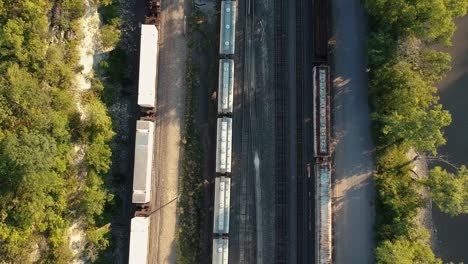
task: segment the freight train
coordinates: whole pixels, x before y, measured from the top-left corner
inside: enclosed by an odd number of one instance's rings
[[[139,264],[147,262],[149,235],[149,227],[150,221],[148,209],[151,201],[151,186],[154,137],[154,118],[156,106],[156,95],[158,52],[158,31],[157,26],[159,22],[161,5],[160,0],[148,0],[147,3],[149,12],[146,17],[146,24],[142,25],[141,30],[138,100],[142,115],[142,120],[137,121],[134,170],[134,180],[132,200],[137,206],[137,210],[131,222],[129,263]],[[236,10],[237,6],[235,1],[221,1],[221,20],[219,53],[222,58],[219,62],[218,109],[216,166],[214,219],[213,232],[213,252],[212,263],[221,264],[228,264],[228,259],[230,204],[232,133],[233,94],[234,80],[234,62],[232,58],[235,51],[235,30]]]
[[[212,264],[227,264],[229,256],[229,230],[230,208],[230,194],[231,180],[232,136],[233,124],[232,120],[234,91],[234,60],[232,59],[235,53],[235,26],[237,6],[235,1],[221,1],[221,8],[219,54],[222,59],[219,60],[218,101],[217,135],[216,140],[216,169],[213,222],[213,239]]]
[[[137,209],[135,213],[135,217],[131,220],[129,254],[129,264],[142,264],[147,263],[149,240],[149,227],[150,223],[149,210],[151,199],[152,167],[153,163],[154,143],[154,120],[156,105],[156,92],[157,78],[158,56],[158,30],[154,24],[142,24],[141,29],[138,91],[137,102],[141,112],[141,119],[137,120],[135,136],[135,150],[133,180],[132,202],[136,205]]]
[[[315,200],[316,204],[315,217],[316,228],[315,247],[316,250],[315,255],[317,264],[329,264],[332,260],[332,235],[331,188],[331,171],[330,158],[331,154],[330,139],[330,69],[328,65],[321,65],[313,68],[313,87],[314,109],[313,113],[314,135],[313,134],[314,142],[315,172],[316,181],[315,188]]]

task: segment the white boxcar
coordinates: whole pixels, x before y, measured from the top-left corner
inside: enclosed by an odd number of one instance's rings
[[[219,71],[218,94],[218,114],[228,114],[232,113],[233,109],[233,96],[234,74],[234,61],[231,59],[221,59],[219,62]]]
[[[143,204],[150,202],[151,190],[152,167],[153,159],[154,126],[154,123],[150,121],[138,120],[136,129],[135,146],[134,171],[133,188],[132,203]]]
[[[230,205],[230,188],[231,182],[230,178],[224,177],[216,177],[215,182],[215,193],[214,210],[213,233],[218,234],[228,234],[229,232]]]
[[[222,238],[218,239],[213,239],[213,243],[212,262],[214,264],[226,264],[228,263],[229,243],[228,239],[225,239]]]
[[[147,264],[148,251],[149,233],[149,229],[150,217],[134,217],[131,221],[130,243],[129,250],[129,264]]]
[[[156,105],[156,86],[157,76],[158,54],[158,29],[153,25],[141,25],[140,56],[139,72],[138,95],[138,105],[147,108],[154,108]]]
[[[216,172],[223,174],[231,172],[231,163],[232,141],[232,119],[227,117],[218,118],[217,123],[217,129],[216,162]]]

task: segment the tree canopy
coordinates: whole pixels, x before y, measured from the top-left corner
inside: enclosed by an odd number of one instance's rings
[[[412,162],[408,156],[409,151],[414,149],[417,153],[429,151],[436,155],[438,147],[446,143],[442,130],[451,123],[451,114],[440,105],[435,83],[441,80],[450,69],[450,55],[433,49],[437,45],[451,45],[451,39],[455,29],[454,18],[465,15],[468,7],[468,0],[363,0],[369,15],[371,32],[368,41],[368,54],[370,73],[370,83],[369,92],[371,105],[373,110],[372,117],[377,139],[376,190],[376,220],[377,240],[376,263],[441,263],[434,256],[425,237],[412,235],[417,226],[416,217],[418,210],[426,204],[421,194],[423,185],[420,180],[413,177]],[[432,199],[443,211],[455,214],[465,211],[466,187],[463,178],[467,171],[460,171],[456,176],[437,168],[432,171],[426,186],[430,186]]]
[[[466,15],[467,7],[467,1],[447,0],[435,0],[431,1],[419,0],[415,1],[409,0],[364,0],[365,4],[373,23],[372,26],[381,30],[389,33],[394,36],[413,36],[428,42],[439,42],[447,45],[451,45],[451,38],[456,29],[452,18]]]
[[[112,137],[111,121],[104,106],[97,95],[86,109],[89,118],[81,120],[74,99],[75,77],[79,56],[76,49],[79,42],[78,20],[84,13],[84,2],[80,0],[62,0],[58,1],[40,0],[0,1],[0,263],[68,263],[72,256],[68,241],[68,229],[73,221],[83,218],[85,223],[83,228],[90,233],[89,243],[101,243],[93,247],[99,249],[109,244],[103,235],[108,228],[102,228],[94,219],[103,213],[103,208],[112,198],[104,184],[105,177],[110,165],[109,141]],[[89,151],[83,164],[76,164],[72,161],[76,158],[74,147],[75,141],[85,146]],[[78,170],[85,171],[78,176]]]
[[[441,211],[453,215],[457,215],[465,213],[468,213],[468,170],[464,165],[457,171],[456,175],[445,170],[440,167],[436,167],[430,171],[429,177],[426,184],[429,186],[432,199]]]
[[[376,262],[383,264],[442,264],[441,260],[436,258],[429,245],[428,246],[429,236],[426,230],[417,230],[409,237],[401,237],[392,241],[390,240],[384,241],[376,250]]]

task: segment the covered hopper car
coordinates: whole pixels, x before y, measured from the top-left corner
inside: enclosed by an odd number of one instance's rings
[[[217,125],[217,132],[216,155],[216,173],[222,174],[231,173],[232,136],[232,119],[228,117],[224,117],[222,118],[218,118]]]
[[[230,206],[230,191],[231,179],[223,176],[224,177],[216,177],[215,182],[215,195],[214,210],[213,233],[222,235],[229,233]]]
[[[145,204],[150,202],[152,170],[153,156],[154,128],[154,124],[153,121],[139,120],[137,122],[135,144],[134,172],[133,187],[132,202],[138,204]]]

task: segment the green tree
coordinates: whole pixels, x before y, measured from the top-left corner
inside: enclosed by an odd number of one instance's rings
[[[31,252],[36,252],[40,263],[68,263],[72,257],[67,240],[69,224],[80,217],[90,219],[83,227],[87,230],[95,230],[97,224],[93,218],[99,217],[100,221],[107,221],[100,216],[106,203],[112,199],[112,195],[107,192],[102,177],[109,167],[110,161],[110,150],[108,143],[112,136],[111,121],[104,106],[95,95],[90,107],[85,107],[86,115],[84,121],[77,117],[76,104],[72,95],[75,83],[74,75],[79,59],[77,49],[79,42],[77,31],[78,18],[84,14],[84,4],[82,0],[38,0],[8,1],[0,0],[0,220],[0,263],[32,263]],[[91,150],[84,164],[94,171],[86,179],[86,173],[78,177],[78,169],[73,162],[74,154],[72,140],[78,139]],[[77,129],[87,130],[88,134],[80,138]],[[105,247],[107,243],[100,243],[99,251]],[[103,175],[98,175],[95,171],[99,171]]]
[[[437,89],[426,82],[421,74],[413,70],[411,64],[405,61],[401,61],[395,64],[388,63],[379,68],[373,75],[377,76],[370,81],[370,95],[374,98],[374,107],[378,113],[387,115],[397,111],[405,113],[415,108],[419,108],[426,109],[435,104],[438,98],[435,95]]]
[[[400,142],[414,147],[419,151],[430,151],[435,154],[437,153],[437,147],[446,143],[446,141],[441,130],[444,127],[448,126],[451,122],[451,117],[449,111],[443,110],[441,105],[437,105],[426,111],[415,108],[408,112],[404,112],[396,111],[389,115],[383,116],[376,118],[377,121],[383,124],[382,133],[388,142]]]
[[[375,97],[374,104],[376,110],[373,114],[373,118],[379,125],[381,129],[381,139],[390,144],[403,143],[414,147],[419,151],[430,151],[436,154],[436,147],[445,144],[445,140],[442,133],[441,129],[451,123],[451,117],[449,112],[442,109],[441,105],[437,104],[438,97],[435,96],[436,88],[428,84],[420,73],[413,70],[411,64],[406,62],[400,62],[393,65],[386,65],[376,71],[376,77],[371,82],[371,96]]]
[[[457,215],[465,213],[468,213],[468,169],[463,165],[455,174],[448,172],[440,167],[436,167],[430,171],[430,173],[426,183],[430,190],[431,197],[440,210],[451,215]]]
[[[368,53],[370,73],[370,83],[369,96],[374,111],[372,115],[378,138],[377,169],[375,174],[376,190],[376,223],[378,247],[376,251],[376,263],[441,263],[434,256],[424,235],[415,235],[413,230],[418,226],[415,220],[418,210],[426,204],[421,195],[422,181],[413,178],[410,169],[411,161],[407,156],[408,150],[413,149],[419,152],[430,151],[435,154],[438,146],[446,143],[441,130],[451,122],[451,116],[439,103],[434,84],[442,79],[450,69],[450,54],[433,50],[434,45],[450,45],[452,36],[455,30],[454,18],[465,15],[468,7],[468,0],[363,0],[369,16],[371,30],[368,41]],[[462,189],[467,187],[458,176],[448,175],[447,172],[436,169],[426,183],[431,186],[431,192],[434,201],[438,200],[444,211],[461,213],[464,209]],[[465,175],[465,170],[458,175]]]
[[[100,135],[102,136],[104,141],[110,140],[113,135],[111,128],[112,124],[112,120],[107,113],[107,110],[104,104],[100,101],[93,95],[90,99],[86,108],[86,117],[85,122],[86,126],[86,130],[89,134],[88,136],[88,140],[92,140]]]
[[[2,153],[4,161],[8,160],[13,167],[25,172],[49,171],[55,165],[55,156],[57,149],[55,141],[51,138],[45,135],[42,135],[34,131],[30,132],[24,131],[17,135],[13,134],[7,136],[2,144]]]
[[[119,29],[121,22],[119,18],[112,18],[109,24],[105,25],[100,28],[100,34],[101,44],[104,49],[112,48],[115,47],[120,39],[121,33]]]
[[[99,173],[105,173],[109,170],[110,164],[111,150],[106,141],[102,135],[98,135],[92,142],[89,146],[86,151],[86,160],[89,166],[94,169]]]
[[[452,15],[452,17],[461,17],[465,15],[467,11],[468,5],[468,1],[460,0],[444,0],[444,2],[447,8]]]
[[[94,262],[98,257],[99,250],[100,251],[101,251],[105,249],[109,246],[109,242],[108,238],[110,229],[110,224],[107,224],[103,226],[98,228],[89,229],[86,235],[89,243],[88,242],[86,249],[87,253],[86,253],[90,260]]]
[[[27,59],[27,54],[23,50],[23,44],[25,40],[24,33],[25,22],[20,18],[12,19],[8,20],[6,24],[5,24],[0,32],[0,54],[3,56],[10,56],[14,55],[18,60],[22,62]]]
[[[368,38],[368,49],[369,66],[372,70],[373,68],[386,63],[395,59],[397,52],[397,42],[393,36],[387,32],[383,31],[379,31],[375,32],[371,32]]]
[[[412,235],[405,237],[401,237],[397,239],[384,241],[376,250],[376,263],[381,264],[442,264],[441,260],[436,258],[429,245],[428,246],[429,238],[429,233],[425,230],[420,229],[415,231]]]
[[[391,32],[392,36],[414,36],[432,42],[436,41],[450,46],[452,36],[455,30],[455,26],[453,20],[454,17],[462,15],[466,13],[466,0],[460,0],[455,3],[455,0],[437,0],[429,1],[419,0],[415,1],[409,0],[365,0],[364,2],[371,17],[373,26],[383,31]]]
[[[433,84],[436,82],[441,80],[451,68],[450,65],[451,58],[449,54],[445,52],[436,51],[428,48],[422,41],[414,37],[407,37],[399,42],[397,50],[398,58],[399,61],[403,61],[411,64],[411,70],[418,72],[424,77],[424,81],[429,84]]]

